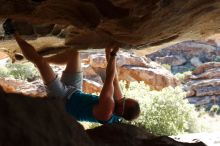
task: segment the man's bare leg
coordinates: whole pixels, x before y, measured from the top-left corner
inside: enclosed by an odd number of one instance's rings
[[[61,53],[48,57],[43,58],[49,63],[58,64],[59,65],[63,65],[67,63],[69,54],[68,55],[69,51],[66,51]]]
[[[66,67],[64,71],[65,73],[72,74],[79,72],[82,72],[81,65],[80,53],[76,50],[68,50],[67,63]]]
[[[15,32],[14,36],[17,42],[20,47],[23,54],[26,58],[28,60],[35,64],[35,65],[38,69],[44,82],[44,84],[47,84],[54,80],[56,77],[56,75],[50,66],[45,60],[44,58],[37,53],[33,46],[32,46],[24,40],[17,34]]]
[[[72,86],[79,90],[82,90],[82,77],[83,77],[82,73],[81,64],[80,55],[78,51],[72,50],[67,50],[68,55],[67,60],[67,64],[65,70],[64,70],[62,75],[61,80],[64,84],[68,86]]]

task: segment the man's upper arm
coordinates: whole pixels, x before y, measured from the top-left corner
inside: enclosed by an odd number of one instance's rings
[[[113,113],[115,105],[113,97],[113,91],[114,91],[112,82],[110,81],[105,81],[104,85],[103,86],[102,90],[100,94],[99,103],[96,105],[95,106],[93,110],[93,113],[97,120],[103,120],[101,121],[109,120],[111,117]]]
[[[114,101],[112,100],[113,101],[106,100],[105,104],[101,104],[95,105],[93,109],[93,113],[94,117],[98,120],[105,121],[109,120],[112,116],[114,109]]]

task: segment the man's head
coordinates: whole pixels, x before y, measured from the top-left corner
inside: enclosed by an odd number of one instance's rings
[[[116,100],[115,110],[115,114],[124,118],[125,119],[130,121],[137,118],[138,117],[140,113],[140,109],[139,104],[136,100],[129,98],[125,98],[121,99],[117,101]]]

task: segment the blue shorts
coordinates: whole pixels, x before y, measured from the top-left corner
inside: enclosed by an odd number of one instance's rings
[[[48,97],[50,98],[52,97],[59,98],[70,99],[71,95],[75,92],[79,90],[80,91],[82,90],[83,74],[82,72],[71,73],[71,74],[63,72],[61,79],[58,78],[58,76],[51,82],[45,85]]]

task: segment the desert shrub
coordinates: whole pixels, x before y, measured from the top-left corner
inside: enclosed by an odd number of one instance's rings
[[[126,97],[130,97],[135,99],[139,101],[141,110],[141,114],[139,118],[129,123],[133,124],[137,126],[146,128],[151,132],[158,135],[174,135],[185,132],[198,132],[202,129],[200,125],[197,121],[198,119],[198,115],[193,105],[190,105],[187,100],[184,100],[185,94],[180,87],[173,88],[171,87],[164,88],[162,91],[150,91],[150,88],[143,83],[145,82],[134,82],[130,83],[129,87],[126,88],[125,82],[121,82],[121,87]]]
[[[179,73],[175,74],[175,77],[178,79],[183,83],[185,79],[186,76],[191,75],[192,75],[192,71],[185,71],[187,72]]]
[[[6,67],[0,67],[0,77],[2,78],[9,77],[10,76],[9,71]]]
[[[212,106],[209,111],[209,112],[211,116],[215,116],[220,110],[220,106],[215,104],[216,105],[212,105]]]
[[[171,71],[171,65],[167,64],[162,64],[163,67],[168,70]]]
[[[6,67],[1,67],[0,70],[0,77],[4,77],[2,78],[8,77],[12,77],[16,79],[26,80],[31,81],[36,79],[40,77],[38,72],[36,68],[35,68],[33,64],[29,63],[8,63],[4,66]]]

